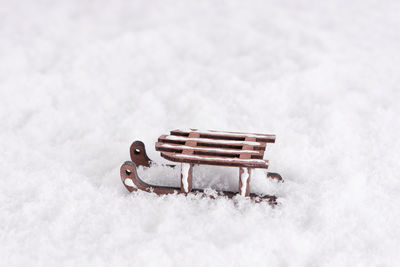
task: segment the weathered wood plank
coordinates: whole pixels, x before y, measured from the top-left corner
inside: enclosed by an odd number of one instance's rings
[[[251,141],[227,140],[220,140],[205,138],[193,138],[181,136],[169,135],[161,135],[158,140],[159,142],[183,144],[187,142],[188,141],[195,141],[199,144],[206,144],[211,145],[217,147],[236,147],[240,149],[242,149],[243,144],[244,145],[250,145],[254,147],[254,149],[261,150],[265,150],[266,144],[262,142],[255,141]]]
[[[256,141],[259,142],[274,143],[276,139],[276,135],[270,134],[247,133],[236,132],[218,131],[209,130],[187,129],[178,129],[170,131],[171,135],[182,136],[187,136],[191,133],[199,133],[201,138],[222,139],[239,140],[243,140],[247,137],[252,137],[256,138]]]
[[[269,161],[261,159],[248,159],[232,158],[215,156],[193,155],[182,154],[178,153],[166,152],[161,152],[161,156],[169,160],[177,162],[182,162],[196,164],[216,165],[225,166],[232,166],[252,168],[263,168],[267,169]]]
[[[156,142],[156,150],[159,151],[169,152],[182,153],[183,150],[190,150],[194,151],[194,154],[199,153],[197,154],[214,155],[225,156],[230,157],[235,156],[239,157],[243,154],[248,154],[249,158],[262,159],[263,155],[263,151],[259,150],[243,150],[237,149],[221,148],[203,147],[195,146],[197,147],[192,147],[184,145],[165,143],[160,142]]]

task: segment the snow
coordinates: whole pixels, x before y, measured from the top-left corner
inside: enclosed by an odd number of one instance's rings
[[[124,181],[125,185],[136,188],[138,187],[134,184],[132,179],[128,178],[127,177]]]
[[[314,0],[186,1],[85,1],[32,1],[23,0],[0,2],[0,266],[292,266],[398,266],[400,261],[400,163],[400,87],[400,2],[393,0],[318,1]],[[267,146],[265,158],[270,160],[270,171],[280,173],[286,182],[280,183],[265,179],[263,169],[252,172],[250,191],[277,195],[280,205],[274,208],[265,203],[256,204],[240,197],[235,201],[222,198],[212,199],[181,195],[161,196],[144,192],[128,193],[119,176],[119,167],[129,156],[130,143],[140,139],[146,144],[149,157],[157,162],[166,162],[154,148],[154,143],[160,135],[179,128],[187,128],[277,134],[276,143]],[[193,187],[208,187],[238,190],[238,168],[195,167],[193,171]],[[146,182],[180,186],[180,168],[161,167],[146,171],[139,167],[138,173]]]
[[[188,181],[189,177],[189,173],[191,164],[183,163],[181,164],[182,174],[182,180],[183,188],[186,193],[189,192],[189,183]]]

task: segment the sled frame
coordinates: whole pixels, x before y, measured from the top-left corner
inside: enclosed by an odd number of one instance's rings
[[[251,194],[249,186],[252,170],[256,168],[268,169],[269,164],[268,160],[263,159],[267,143],[274,143],[276,138],[273,134],[258,134],[252,133],[230,132],[190,129],[178,129],[170,132],[170,135],[161,135],[155,145],[156,150],[159,151],[162,157],[170,161],[181,163],[181,184],[180,188],[157,186],[153,186],[145,183],[137,176],[136,167],[141,165],[147,167],[149,167],[154,164],[147,156],[143,143],[139,141],[134,142],[131,147],[131,163],[127,162],[121,167],[121,177],[129,191],[133,186],[129,187],[125,179],[131,174],[133,177],[132,181],[137,189],[154,192],[158,194],[165,194],[177,192],[187,194],[191,192],[200,193],[205,192],[201,189],[192,189],[193,169],[194,165],[211,165],[233,167],[238,167],[239,173],[238,194],[244,197],[259,198],[267,199],[271,203],[276,203],[276,196],[260,196],[255,194]],[[220,191],[217,195],[224,195],[232,198],[237,193],[225,191]],[[281,175],[274,173],[268,173],[267,177],[282,181]]]

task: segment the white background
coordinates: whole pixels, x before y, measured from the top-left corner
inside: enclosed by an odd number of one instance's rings
[[[398,1],[119,1],[12,1],[0,0],[0,266],[359,266],[398,266],[400,242],[400,141],[399,104],[400,92],[400,5]],[[252,190],[277,195],[281,204],[275,208],[245,200],[203,199],[196,197],[168,196],[160,197],[142,192],[129,194],[120,182],[119,167],[128,158],[131,141],[142,140],[147,144],[149,157],[163,162],[153,145],[159,135],[180,127],[277,134],[277,143],[268,147],[266,154],[271,163],[271,170],[280,172],[285,179],[283,184],[266,181],[259,172],[253,179]],[[237,171],[204,167],[195,169],[196,185],[229,188],[237,187]],[[146,181],[162,184],[179,184],[179,173],[160,168],[148,171],[138,170]]]

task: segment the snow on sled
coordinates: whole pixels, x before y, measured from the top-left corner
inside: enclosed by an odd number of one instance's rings
[[[139,166],[150,167],[155,164],[148,158],[143,142],[139,141],[135,141],[130,148],[131,161],[127,161],[121,166],[120,173],[122,181],[125,186],[130,192],[138,190],[141,190],[158,194],[171,194],[176,193],[187,194],[191,192],[196,193],[204,194],[204,189],[192,189],[192,171],[194,165],[213,165],[239,168],[239,180],[238,193],[227,191],[217,191],[218,195],[225,196],[230,198],[238,194],[245,197],[249,197],[259,201],[265,200],[272,204],[276,204],[276,197],[271,195],[258,195],[250,192],[249,184],[251,176],[252,169],[257,168],[267,169],[269,166],[269,161],[263,159],[267,143],[274,143],[276,136],[269,134],[254,134],[234,132],[208,131],[193,129],[186,130],[172,130],[169,135],[161,135],[155,145],[156,150],[160,152],[162,157],[168,160],[181,163],[181,187],[158,186],[145,183],[138,175],[136,168]],[[266,177],[282,181],[280,174],[267,172]]]

